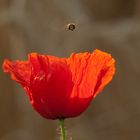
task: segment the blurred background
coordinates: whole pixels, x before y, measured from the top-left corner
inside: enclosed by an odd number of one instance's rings
[[[140,59],[140,0],[0,0],[0,66],[5,58],[14,59],[19,59],[23,60],[27,59],[27,54],[31,52],[36,52],[44,54],[55,55],[61,57],[68,57],[73,52],[78,52],[91,51],[97,48],[112,54],[117,62],[117,69],[115,77],[111,83],[96,98],[89,107],[87,111],[77,118],[65,120],[69,138],[73,137],[73,140],[140,140]],[[58,121],[46,120],[38,115],[29,104],[28,99],[20,85],[11,80],[9,76],[3,73],[0,67],[0,140],[55,140],[59,139]],[[71,22],[76,23],[76,30],[72,31],[65,29],[66,24],[70,23]]]

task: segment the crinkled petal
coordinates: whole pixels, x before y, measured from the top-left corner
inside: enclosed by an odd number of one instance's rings
[[[64,63],[64,60],[60,59],[57,58],[57,59],[50,57],[52,56],[47,56],[35,54],[30,54],[29,59],[32,68],[31,81],[30,80],[31,84],[30,89],[33,95],[35,95],[39,97],[44,104],[46,104],[48,109],[50,110],[54,117],[59,118],[61,118],[63,115],[64,117],[64,109],[68,99],[69,99],[71,92],[73,84],[72,81],[71,73],[66,63]]]
[[[109,83],[112,79],[115,73],[115,61],[110,54],[103,52],[99,50],[95,50],[94,53],[94,59],[97,61],[96,68],[98,72],[97,73],[97,78],[96,85],[94,89],[94,96],[95,96]]]
[[[68,116],[71,114],[76,115],[74,116],[78,115],[84,111],[88,106],[92,100],[104,87],[107,83],[111,80],[115,70],[114,65],[114,60],[111,56],[111,55],[98,50],[96,50],[92,53],[86,53],[72,54],[68,60],[68,63],[70,67],[72,74],[72,78],[74,85],[70,100],[69,101],[67,105],[67,109],[70,110]]]
[[[29,84],[30,74],[31,73],[30,64],[29,65],[28,61],[11,61],[7,59],[5,59],[3,63],[2,67],[4,71],[5,72],[10,73],[12,79],[16,81],[24,86],[28,85]]]

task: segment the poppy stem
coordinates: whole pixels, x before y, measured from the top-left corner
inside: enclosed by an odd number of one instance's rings
[[[60,124],[60,136],[61,134],[60,140],[66,140],[66,135],[64,123],[64,118],[60,119],[59,118]]]

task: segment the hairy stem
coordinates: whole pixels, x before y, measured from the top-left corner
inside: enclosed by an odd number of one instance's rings
[[[64,119],[59,119],[60,123],[60,136],[61,134],[60,140],[66,140],[66,135],[64,123]]]

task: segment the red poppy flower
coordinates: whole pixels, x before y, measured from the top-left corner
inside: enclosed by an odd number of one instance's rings
[[[12,62],[8,60],[4,60],[3,67],[4,72],[7,72],[11,74],[11,78],[21,84],[26,91],[32,105],[37,112],[44,117],[50,119],[58,119],[62,118],[75,117],[79,115],[87,108],[90,103],[95,97],[111,80],[115,72],[114,64],[115,60],[111,56],[111,55],[96,49],[93,53],[86,53],[88,52],[82,53],[73,54],[68,58],[62,58],[34,53],[29,54],[27,61],[14,61]]]

